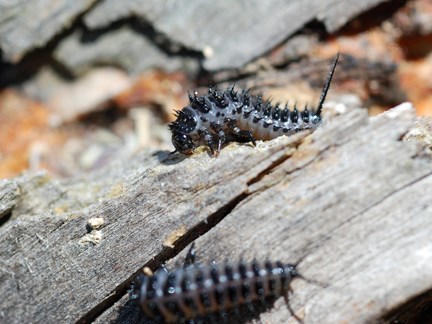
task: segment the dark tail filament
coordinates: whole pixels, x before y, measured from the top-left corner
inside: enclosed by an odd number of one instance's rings
[[[337,53],[336,57],[329,72],[325,85],[321,94],[321,96],[318,107],[316,111],[316,115],[319,117],[321,116],[322,108],[324,102],[326,98],[327,93],[329,89],[336,66],[338,62],[339,57],[339,53]]]

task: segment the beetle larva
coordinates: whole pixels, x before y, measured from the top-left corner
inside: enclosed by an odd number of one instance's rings
[[[243,143],[251,142],[255,145],[255,140],[270,140],[282,135],[289,135],[304,130],[317,128],[322,120],[322,109],[339,57],[338,53],[331,67],[317,107],[305,107],[304,111],[299,111],[295,104],[293,110],[289,109],[287,103],[283,109],[278,104],[274,105],[269,101],[263,103],[262,96],[254,96],[249,94],[249,90],[236,91],[233,86],[224,91],[219,91],[213,88],[209,88],[208,95],[198,96],[197,92],[189,96],[189,105],[177,112],[177,119],[169,125],[172,135],[172,142],[176,150],[183,154],[191,154],[194,149],[201,145],[207,145],[215,157],[218,155],[224,142],[235,141]]]
[[[280,296],[287,296],[291,281],[296,277],[301,277],[298,273],[295,266],[278,261],[274,262],[267,260],[260,262],[256,260],[249,262],[241,261],[235,264],[230,262],[203,264],[193,262],[195,257],[191,257],[192,247],[187,257],[191,260],[186,266],[172,270],[159,270],[151,275],[141,275],[138,279],[131,299],[136,299],[147,317],[156,321],[172,323],[203,317],[213,313],[224,313],[243,305],[250,305],[254,302],[265,302],[266,298],[276,298]]]

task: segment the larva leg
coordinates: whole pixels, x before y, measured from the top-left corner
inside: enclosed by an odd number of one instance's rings
[[[216,134],[217,132],[218,139],[218,143],[216,151],[214,155],[215,155],[216,158],[219,154],[221,150],[222,146],[225,142],[226,136],[225,138],[225,133],[221,124],[219,123],[212,123],[211,122],[210,127]]]
[[[195,324],[197,323],[193,320],[188,320],[184,323],[189,324]]]
[[[234,318],[234,322],[241,322],[243,319],[243,317],[238,307],[235,307],[231,312],[231,313]]]
[[[229,323],[229,317],[227,312],[223,309],[219,312],[220,319],[221,317],[221,322],[225,324],[228,323]]]
[[[238,126],[236,121],[228,118],[227,123],[228,127],[230,128],[232,132],[236,137],[238,142],[245,143],[247,143],[252,142],[255,147],[256,145],[256,141],[251,132],[247,130],[241,130]]]
[[[196,261],[196,251],[194,246],[194,242],[193,242],[185,258],[184,263],[184,268],[185,268],[195,263]]]
[[[256,141],[251,132],[250,131],[242,130],[237,135],[237,141],[243,143],[247,143],[252,142],[253,145],[256,146]]]
[[[256,310],[254,306],[251,302],[247,302],[246,305],[249,311],[252,316],[256,316],[257,314]]]
[[[215,155],[215,149],[217,149],[217,146],[216,141],[214,137],[214,135],[210,134],[206,129],[202,129],[197,132],[206,143],[210,150],[213,155]]]
[[[218,156],[225,141],[225,133],[222,131],[219,132],[218,148],[217,146],[216,156]]]
[[[285,292],[283,297],[284,297],[287,308],[291,315],[299,324],[303,324],[304,323],[302,319],[296,315],[294,311],[291,306],[289,299],[289,292],[293,292],[292,291],[291,287],[288,288],[290,289]]]
[[[211,313],[207,315],[207,317],[210,323],[215,324],[220,323],[220,320],[219,322],[216,314],[214,314]]]

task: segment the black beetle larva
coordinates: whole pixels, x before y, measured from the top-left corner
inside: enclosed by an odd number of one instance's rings
[[[194,149],[201,145],[207,145],[216,157],[219,153],[224,142],[233,140],[241,143],[252,142],[255,146],[255,140],[270,140],[282,135],[290,135],[301,130],[317,128],[321,121],[322,108],[339,58],[338,53],[331,67],[317,108],[305,107],[304,111],[299,111],[295,104],[293,110],[289,110],[288,105],[281,109],[278,104],[274,105],[269,101],[263,102],[262,97],[250,95],[248,90],[239,91],[234,90],[234,86],[230,87],[225,91],[219,91],[210,87],[207,96],[198,96],[197,92],[189,96],[189,105],[177,112],[177,119],[169,125],[172,135],[172,142],[176,151],[185,154],[191,154]]]
[[[159,322],[174,323],[204,317],[214,313],[224,313],[244,305],[250,305],[255,302],[264,302],[268,298],[276,298],[280,296],[287,296],[291,281],[296,277],[301,277],[297,271],[295,265],[283,263],[279,261],[274,262],[267,260],[260,262],[256,260],[249,262],[241,261],[235,264],[230,262],[205,264],[195,263],[194,249],[192,245],[186,258],[185,266],[169,271],[165,268],[158,270],[154,274],[140,275],[133,286],[131,293],[131,299],[137,300],[145,315],[149,318]]]

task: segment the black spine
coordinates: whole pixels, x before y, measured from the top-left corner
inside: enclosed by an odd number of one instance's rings
[[[326,98],[327,93],[329,89],[336,66],[338,62],[339,57],[339,53],[337,53],[336,57],[333,63],[327,78],[325,85],[321,94],[321,96],[318,107],[316,111],[316,116],[320,117],[321,116],[322,108],[324,102]]]

